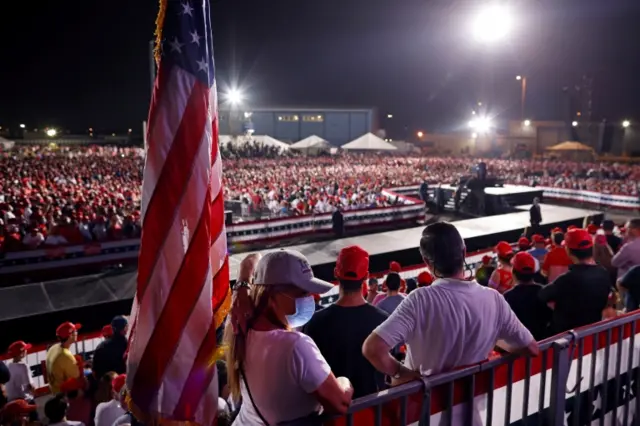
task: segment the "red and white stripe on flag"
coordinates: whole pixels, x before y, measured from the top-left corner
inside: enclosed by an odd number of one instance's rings
[[[158,38],[161,42],[158,69],[149,115],[147,156],[144,171],[142,205],[143,222],[136,295],[132,311],[132,323],[127,365],[127,381],[134,413],[146,418],[196,422],[202,425],[214,425],[217,407],[217,382],[215,374],[216,330],[228,310],[230,301],[229,276],[223,202],[221,157],[218,148],[217,105],[208,1],[162,0],[158,22]]]

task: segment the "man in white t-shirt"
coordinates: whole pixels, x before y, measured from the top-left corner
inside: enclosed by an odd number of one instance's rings
[[[6,384],[6,392],[8,401],[20,399],[29,400],[33,398],[32,394],[33,390],[32,376],[28,365],[24,362],[27,352],[32,346],[22,341],[18,341],[13,343],[9,346],[8,353],[12,358],[12,362],[8,366],[11,377],[10,381]]]
[[[425,227],[420,244],[420,251],[427,266],[439,278],[431,286],[419,288],[410,293],[387,320],[368,337],[363,346],[363,354],[378,370],[392,377],[394,384],[409,381],[422,375],[429,375],[476,363],[485,360],[497,344],[510,352],[520,352],[536,356],[539,347],[530,332],[522,325],[501,295],[493,289],[483,287],[474,282],[464,280],[465,244],[454,225],[444,222],[438,222]],[[407,343],[405,366],[388,353],[394,346]]]

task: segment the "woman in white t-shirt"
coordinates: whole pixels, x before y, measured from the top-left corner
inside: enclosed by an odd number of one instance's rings
[[[301,254],[292,250],[281,250],[268,253],[257,263],[254,283],[250,287],[249,294],[253,307],[252,312],[248,313],[246,333],[234,329],[229,322],[225,331],[225,342],[228,346],[227,359],[229,385],[234,400],[242,399],[242,405],[233,425],[275,425],[291,423],[312,417],[322,410],[332,413],[344,413],[350,405],[353,389],[346,378],[336,379],[314,342],[307,336],[293,329],[303,326],[311,317],[316,308],[312,294],[322,294],[334,287],[330,283],[314,278],[307,259]],[[245,287],[244,292],[249,283],[239,281],[236,287]]]
[[[118,376],[115,372],[108,372],[101,378],[96,395],[96,401],[97,405],[95,413],[94,422],[95,426],[112,426],[118,418],[125,414],[125,410],[121,407],[119,395],[125,382],[125,375]]]

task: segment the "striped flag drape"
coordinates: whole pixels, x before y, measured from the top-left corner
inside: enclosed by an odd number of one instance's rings
[[[223,202],[221,157],[218,148],[217,104],[209,0],[162,0],[157,21],[157,52],[158,70],[149,113],[148,142],[143,182],[142,211],[143,222],[136,295],[133,307],[127,370],[127,383],[135,413],[145,417],[197,422],[202,425],[213,425],[217,407],[217,381],[215,377],[216,331],[230,304],[229,277]]]

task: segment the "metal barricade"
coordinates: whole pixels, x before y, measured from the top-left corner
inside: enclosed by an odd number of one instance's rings
[[[347,414],[324,423],[331,426],[462,425],[571,425],[621,425],[640,424],[640,379],[640,335],[640,312],[635,312],[621,317],[568,332],[540,342],[540,354],[534,358],[509,355],[455,371],[427,377],[421,382],[414,382],[354,400]]]

